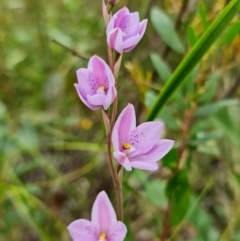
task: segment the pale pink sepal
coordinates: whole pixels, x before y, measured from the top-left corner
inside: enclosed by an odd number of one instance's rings
[[[116,215],[111,203],[107,195],[104,191],[103,191],[99,193],[93,205],[91,217],[92,222],[97,226],[98,226],[100,230],[104,233],[108,233],[109,229],[109,227],[113,224],[117,222]]]

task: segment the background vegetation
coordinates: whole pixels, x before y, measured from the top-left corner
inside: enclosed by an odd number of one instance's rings
[[[240,100],[240,34],[240,22],[237,13],[240,1],[233,0],[236,4],[218,21],[220,13],[230,1],[187,0],[141,1],[121,0],[115,10],[125,5],[132,11],[139,11],[141,18],[149,18],[147,31],[142,41],[132,52],[124,54],[119,83],[119,111],[129,102],[134,104],[138,115],[138,123],[148,119],[158,118],[165,123],[164,137],[176,140],[175,147],[162,161],[162,168],[153,173],[136,170],[124,173],[124,204],[125,222],[128,227],[127,240],[221,241],[240,241]],[[107,60],[107,53],[105,29],[101,14],[101,1],[67,0],[2,0],[0,4],[0,142],[0,241],[48,241],[70,240],[66,228],[69,223],[78,218],[89,218],[92,204],[98,192],[105,189],[115,206],[115,195],[106,159],[105,146],[105,134],[100,111],[90,111],[81,103],[73,86],[76,81],[75,70],[81,67],[86,67],[88,57],[96,54]],[[198,47],[198,51],[180,71],[174,71],[180,64],[186,55]],[[204,35],[207,40],[201,47],[200,39]],[[165,82],[171,87],[166,94]],[[215,21],[215,28],[209,27]]]

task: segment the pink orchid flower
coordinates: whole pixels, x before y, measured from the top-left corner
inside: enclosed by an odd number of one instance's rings
[[[73,222],[67,227],[73,240],[76,241],[123,241],[126,235],[127,231],[126,227],[121,221],[117,221],[115,212],[109,199],[106,193],[103,191],[98,194],[98,195],[93,205],[91,217],[91,221],[86,220],[84,219],[80,219]]]
[[[108,44],[111,48],[116,50],[118,53],[127,52],[131,51],[139,42],[143,36],[145,32],[147,24],[147,19],[144,20],[140,22],[139,16],[138,12],[136,12],[130,13],[127,7],[124,7],[113,15],[113,16],[109,22],[107,28],[107,40]]]
[[[159,138],[163,124],[160,122],[147,122],[140,125],[136,127],[136,119],[135,112],[134,108],[132,104],[128,104],[125,108],[121,113],[118,118],[113,129],[112,136],[112,140],[114,151],[113,155],[120,165],[122,165],[125,169],[129,171],[133,168],[136,168],[144,170],[158,170],[158,165],[156,162],[169,152],[173,145],[174,141],[165,139],[159,140]]]
[[[93,110],[95,110],[103,107],[106,111],[114,100],[117,94],[115,87],[115,79],[113,74],[109,67],[104,60],[99,57],[95,55],[95,56],[91,57],[88,64],[88,68],[81,68],[77,70],[78,83],[74,85],[77,91],[80,98],[86,106]]]

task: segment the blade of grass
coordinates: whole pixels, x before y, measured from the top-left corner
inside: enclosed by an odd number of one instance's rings
[[[154,103],[147,117],[148,121],[154,119],[162,109],[167,102],[173,95],[174,93],[179,87],[187,78],[187,77],[216,40],[225,29],[236,14],[240,8],[240,0],[232,0],[224,9],[219,15],[216,19],[197,42],[186,56],[181,63],[174,72],[169,79]]]

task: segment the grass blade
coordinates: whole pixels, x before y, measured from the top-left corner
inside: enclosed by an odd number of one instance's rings
[[[208,50],[225,29],[236,14],[240,8],[240,0],[232,0],[224,9],[219,15],[216,19],[197,42],[186,56],[181,63],[174,72],[169,79],[154,103],[147,117],[147,120],[153,120],[162,109],[168,100],[172,97],[174,93],[179,87],[187,78],[186,78]]]

